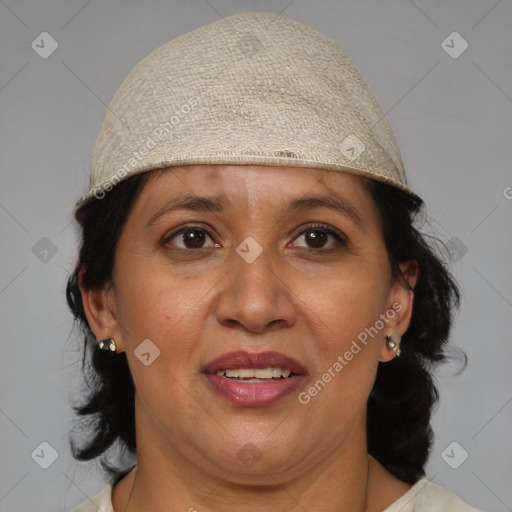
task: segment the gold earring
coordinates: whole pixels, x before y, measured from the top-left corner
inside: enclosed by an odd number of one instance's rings
[[[396,357],[400,357],[401,352],[400,345],[399,347],[400,340],[396,341],[395,341],[391,335],[386,335],[385,339],[387,348],[394,351]]]
[[[104,340],[99,341],[98,344],[100,350],[104,351],[108,351],[115,352],[117,348],[116,343],[114,339],[110,337]]]

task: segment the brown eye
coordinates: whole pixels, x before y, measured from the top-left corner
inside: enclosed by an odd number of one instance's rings
[[[324,232],[326,231],[318,230],[308,230],[305,235],[305,240],[308,244],[314,248],[322,248],[328,240],[329,235]]]
[[[303,236],[307,246],[306,248],[314,252],[328,252],[335,249],[336,245],[346,246],[346,237],[336,230],[330,227],[323,225],[314,225],[316,226],[311,226],[301,232],[297,240]],[[329,236],[334,239],[334,246],[329,247],[325,247],[329,240]]]
[[[175,240],[177,241],[170,244],[179,248],[187,250],[202,249],[207,238],[212,239],[208,231],[203,228],[201,228],[197,227],[189,227],[174,233],[165,239],[164,244],[168,245],[171,240]],[[182,246],[178,245],[181,241]]]

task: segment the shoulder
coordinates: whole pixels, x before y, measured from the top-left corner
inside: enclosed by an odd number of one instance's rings
[[[71,512],[113,512],[112,499],[111,499],[114,480],[112,479],[101,491],[81,504]]]
[[[87,500],[71,511],[73,512],[113,512],[112,499],[112,492],[115,485],[121,478],[134,469],[135,465],[123,471],[120,475],[113,476],[104,487],[98,493]]]
[[[447,489],[433,483],[424,478],[422,478],[405,494],[383,512],[437,512],[446,510],[452,512],[482,512],[466,503],[455,494]]]

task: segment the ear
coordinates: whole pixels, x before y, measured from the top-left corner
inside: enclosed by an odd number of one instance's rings
[[[386,362],[394,358],[395,356],[394,352],[388,348],[384,339],[386,335],[390,334],[396,337],[402,337],[408,329],[412,315],[414,294],[413,290],[416,285],[418,274],[418,263],[414,260],[410,260],[399,264],[402,278],[395,281],[391,287],[388,302],[388,309],[390,316],[383,334],[383,339],[381,344],[379,361]]]
[[[89,325],[97,341],[99,341],[110,337],[114,338],[117,347],[116,352],[118,353],[124,351],[120,326],[117,319],[115,304],[115,291],[113,287],[110,283],[99,289],[95,288],[86,288],[83,284],[83,274],[86,269],[81,269],[78,276],[79,286],[81,294],[84,311]]]

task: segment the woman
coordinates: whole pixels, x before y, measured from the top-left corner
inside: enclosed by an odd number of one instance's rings
[[[102,491],[75,511],[273,510],[374,511],[475,511],[454,494],[426,480],[424,470],[432,440],[429,420],[437,394],[429,368],[442,358],[459,292],[450,275],[411,223],[423,201],[408,187],[396,141],[378,104],[349,58],[333,41],[305,25],[274,14],[245,14],[231,16],[179,37],[154,51],[133,69],[113,98],[96,144],[89,192],[78,201],[76,215],[83,235],[77,267],[68,284],[68,303],[83,328],[97,386],[79,413],[93,419],[94,438],[73,453],[80,461],[102,456],[116,441],[136,455],[137,465],[124,470],[109,468],[114,475]]]

